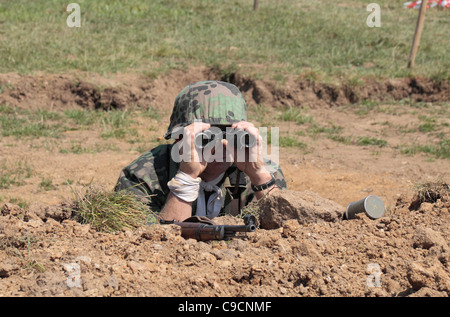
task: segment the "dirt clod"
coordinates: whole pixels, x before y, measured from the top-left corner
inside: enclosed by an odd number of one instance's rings
[[[414,234],[414,247],[419,247],[425,249],[429,249],[435,245],[440,246],[445,246],[448,244],[447,243],[443,237],[437,232],[432,229],[428,228],[418,227],[420,228],[417,228]]]
[[[266,229],[273,229],[281,227],[284,221],[290,219],[294,219],[303,224],[321,221],[335,222],[342,218],[342,214],[345,210],[342,206],[330,200],[324,198],[316,193],[308,191],[295,191],[289,190],[285,191],[281,190],[274,193],[262,201],[260,209],[260,227]]]

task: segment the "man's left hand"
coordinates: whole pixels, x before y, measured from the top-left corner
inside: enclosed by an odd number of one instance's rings
[[[263,161],[261,153],[262,139],[257,128],[251,122],[241,121],[232,125],[232,128],[244,130],[254,137],[256,144],[247,148],[234,149],[228,148],[226,149],[234,154],[234,160],[238,169],[245,173],[251,180],[252,184],[257,185],[263,184],[269,181],[272,177],[268,170],[267,170]]]

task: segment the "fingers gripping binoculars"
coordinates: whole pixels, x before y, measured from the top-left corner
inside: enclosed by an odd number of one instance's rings
[[[222,140],[222,139],[226,139],[229,145],[231,143],[236,149],[248,148],[252,147],[256,144],[256,140],[255,136],[251,134],[244,130],[238,129],[234,129],[230,127],[226,127],[212,126],[212,127],[196,134],[194,141],[196,148],[202,149],[212,142],[215,143]]]

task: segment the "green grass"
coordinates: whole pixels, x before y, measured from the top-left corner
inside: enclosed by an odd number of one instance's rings
[[[357,145],[364,146],[370,145],[373,146],[383,147],[387,146],[387,141],[386,141],[382,139],[363,136],[364,137],[359,137],[356,142]]]
[[[25,209],[29,207],[30,204],[31,203],[19,197],[10,197],[7,201],[13,204],[18,205],[20,208]]]
[[[62,132],[66,131],[66,128],[64,127],[61,115],[57,113],[41,110],[34,111],[22,109],[15,107],[3,105],[0,105],[0,135],[7,137],[8,136],[14,136],[18,138],[29,137],[59,137]]]
[[[72,110],[65,110],[64,113],[65,116],[73,121],[77,126],[82,127],[87,127],[92,125],[97,121],[100,114],[100,112],[96,111],[88,111],[81,109],[74,109]]]
[[[56,189],[56,187],[53,183],[53,180],[50,178],[42,178],[40,183],[39,186],[41,188],[45,191],[48,191]]]
[[[369,28],[366,24],[368,1],[346,0],[338,5],[332,0],[318,2],[306,0],[261,1],[258,12],[252,10],[253,0],[156,0],[152,1],[130,0],[93,1],[78,0],[81,10],[81,28],[70,28],[65,24],[69,13],[64,10],[67,3],[55,0],[14,1],[0,0],[0,72],[32,73],[37,71],[54,72],[58,73],[76,69],[104,74],[115,72],[138,71],[154,78],[172,68],[184,68],[188,65],[201,64],[219,68],[225,78],[246,65],[257,65],[254,69],[247,70],[255,76],[284,78],[284,74],[297,74],[314,81],[339,81],[343,79],[353,82],[360,77],[370,76],[386,78],[407,76],[414,74],[441,81],[450,79],[448,52],[449,43],[447,34],[450,24],[447,11],[434,9],[427,10],[425,24],[416,61],[416,67],[413,73],[406,68],[417,17],[418,10],[404,10],[402,1],[377,0],[381,8],[381,28]],[[369,61],[373,67],[365,66]]]
[[[319,134],[324,134],[328,136],[335,135],[336,135],[342,132],[343,128],[343,127],[332,124],[331,126],[325,126],[314,123],[308,127],[308,131],[311,136],[315,137]]]
[[[65,154],[69,153],[76,154],[97,153],[107,151],[115,151],[115,152],[119,151],[119,148],[113,144],[107,143],[109,144],[96,143],[92,145],[88,146],[85,146],[85,142],[81,141],[71,141],[69,146],[64,146],[59,149],[59,153]]]
[[[332,124],[332,122],[330,126],[326,126],[315,123],[309,125],[307,130],[310,137],[314,139],[322,135],[333,141],[347,145],[372,146],[384,147],[388,145],[387,141],[377,138],[366,136],[361,136],[356,138],[351,136],[345,136],[341,135],[343,127]]]
[[[302,149],[306,149],[307,147],[308,146],[304,143],[290,136],[280,136],[279,139],[279,146],[282,147],[294,147]]]
[[[304,114],[302,113],[303,109],[299,108],[291,107],[287,107],[278,117],[278,119],[282,121],[291,121],[295,122],[300,125],[307,123],[311,123],[313,122],[313,118],[309,115]]]
[[[104,139],[110,138],[114,138],[123,139],[128,136],[136,136],[137,133],[135,129],[130,128],[132,121],[132,113],[126,110],[122,111],[114,110],[116,111],[109,111],[104,114],[101,119],[101,124],[103,127],[103,131],[101,135]]]
[[[424,153],[429,155],[435,158],[450,159],[450,139],[445,139],[435,144],[425,144],[427,145],[420,144],[406,145],[399,147],[402,154],[410,155],[414,155],[418,153]]]
[[[437,122],[436,118],[427,116],[419,116],[419,119],[425,123],[419,125],[418,130],[421,132],[431,132],[435,130],[436,130],[436,122]]]
[[[131,126],[140,118],[146,121],[153,120],[157,120],[161,117],[159,112],[151,108],[145,111],[112,109],[108,111],[98,110],[88,110],[82,109],[68,110],[61,112],[53,112],[41,110],[29,110],[7,105],[0,105],[0,135],[5,137],[12,136],[18,139],[23,138],[37,138],[41,137],[60,138],[64,132],[71,130],[76,130],[95,129],[101,131],[101,136],[105,139],[113,138],[120,139],[128,139],[137,137],[137,130]],[[77,152],[76,145],[73,145],[70,152]],[[80,146],[79,151],[83,150]]]
[[[450,159],[450,142],[448,138],[448,103],[417,103],[405,105],[405,101],[387,105],[366,101],[356,105],[349,106],[350,110],[355,111],[358,115],[369,116],[379,113],[383,113],[394,116],[409,114],[417,116],[419,123],[412,121],[405,125],[393,124],[388,120],[370,124],[380,124],[389,129],[396,129],[399,134],[412,133],[421,133],[431,141],[423,141],[419,143],[406,143],[394,147],[381,136],[386,136],[384,130],[376,135],[351,135],[349,130],[332,122],[321,124],[312,116],[303,114],[305,109],[290,107],[274,110],[274,113],[269,114],[262,108],[258,107],[255,111],[254,118],[260,118],[262,113],[271,118],[278,120],[275,124],[282,125],[286,122],[297,122],[294,132],[290,129],[287,135],[280,136],[279,143],[281,147],[299,147],[306,150],[306,144],[296,139],[295,136],[308,137],[314,140],[324,137],[344,145],[368,147],[372,149],[377,148],[391,148],[405,155],[416,155],[422,153],[427,154],[430,159]],[[346,111],[344,106],[343,115]],[[307,120],[303,120],[306,116]]]
[[[125,229],[133,229],[156,221],[155,216],[144,203],[140,202],[135,195],[130,192],[123,191],[119,192],[112,192],[90,186],[86,190],[86,194],[76,193],[76,198],[74,202],[73,217],[82,224],[90,224],[95,230],[109,233]]]
[[[33,169],[27,162],[22,161],[10,162],[3,159],[0,163],[0,189],[7,189],[13,186],[20,186],[25,184],[25,180],[31,177]]]

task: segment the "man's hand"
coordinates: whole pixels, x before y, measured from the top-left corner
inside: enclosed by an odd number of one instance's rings
[[[228,148],[227,151],[234,151],[234,160],[238,169],[248,175],[253,185],[260,185],[269,181],[272,177],[266,168],[261,155],[262,138],[259,134],[259,131],[252,123],[245,121],[232,124],[232,128],[244,130],[253,136],[256,141],[255,145],[249,148],[233,149]]]
[[[183,131],[183,138],[176,143],[179,148],[179,151],[182,158],[180,165],[179,170],[187,174],[191,177],[195,179],[199,177],[207,167],[207,163],[199,151],[195,146],[194,142],[196,134],[209,128],[210,124],[196,122],[185,127]],[[165,204],[159,215],[160,218],[166,220],[176,220],[183,221],[191,215],[192,207],[192,202],[188,202],[176,196],[171,191],[168,196]],[[183,150],[187,151],[183,156]]]
[[[182,155],[183,158],[188,158],[188,160],[181,160],[179,169],[193,178],[197,178],[206,169],[207,163],[200,150],[196,148],[194,142],[196,134],[209,128],[210,128],[210,124],[197,122],[189,125],[184,128],[183,137],[179,145],[181,148],[181,155],[184,148],[190,151],[190,155]]]

